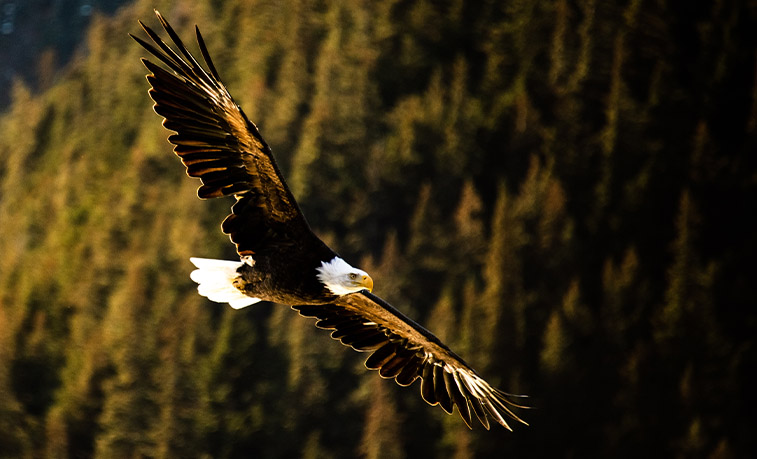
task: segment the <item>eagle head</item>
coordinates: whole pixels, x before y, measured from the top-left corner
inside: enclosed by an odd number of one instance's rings
[[[335,295],[339,296],[357,292],[365,289],[371,292],[373,287],[373,279],[364,271],[353,267],[347,263],[340,257],[336,257],[327,262],[322,262],[320,267],[316,268],[318,280]]]

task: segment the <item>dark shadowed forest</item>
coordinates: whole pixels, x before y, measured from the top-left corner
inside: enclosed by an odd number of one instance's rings
[[[361,1],[301,0],[140,0],[129,2],[57,2],[53,18],[36,26],[54,38],[2,29],[2,43],[16,46],[0,69],[18,68],[0,116],[0,457],[159,457],[364,458],[622,457],[739,458],[757,455],[757,268],[757,3],[746,0]],[[509,392],[527,394],[534,409],[519,412],[531,426],[469,430],[458,416],[424,404],[416,384],[405,389],[363,368],[364,356],[335,341],[287,306],[262,303],[237,311],[197,295],[190,256],[231,259],[237,255],[219,226],[234,200],[199,201],[197,180],[187,178],[148,97],[141,48],[126,35],[140,32],[137,19],[157,27],[153,7],[163,12],[194,51],[194,24],[199,25],[223,81],[272,148],[283,173],[315,232],[351,263],[371,273],[377,294],[437,334],[491,383]],[[88,16],[68,28],[68,3]],[[27,24],[36,12],[16,7]],[[19,39],[35,45],[19,53]]]

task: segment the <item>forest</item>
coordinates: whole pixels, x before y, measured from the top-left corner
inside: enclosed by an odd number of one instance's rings
[[[0,457],[404,458],[611,457],[742,458],[757,455],[757,175],[757,5],[751,0],[482,0],[398,0],[345,2],[330,0],[137,0],[95,9],[79,31],[56,25],[60,43],[80,40],[56,62],[53,49],[39,50],[27,76],[14,78],[0,112]],[[187,177],[152,106],[140,58],[148,55],[127,34],[140,34],[138,19],[159,30],[152,8],[160,10],[195,53],[194,28],[198,24],[224,84],[266,140],[313,230],[344,258],[373,276],[375,293],[436,334],[494,386],[526,396],[530,409],[517,411],[530,425],[468,429],[456,412],[450,415],[423,402],[418,383],[406,389],[364,368],[365,356],[343,346],[285,305],[261,303],[239,310],[205,300],[189,277],[191,256],[235,260],[234,247],[219,229],[233,199],[198,200],[199,181]]]

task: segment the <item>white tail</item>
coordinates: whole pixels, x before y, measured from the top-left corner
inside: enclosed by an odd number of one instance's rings
[[[227,303],[234,309],[239,309],[261,301],[260,299],[248,296],[234,286],[233,282],[238,276],[237,270],[244,262],[238,262],[222,260],[199,258],[190,258],[190,260],[198,269],[193,271],[189,277],[198,284],[198,290],[199,294],[214,302]]]

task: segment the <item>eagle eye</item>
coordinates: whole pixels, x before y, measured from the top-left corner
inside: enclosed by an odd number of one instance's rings
[[[355,280],[357,278],[357,274],[355,273],[351,273],[350,272],[349,277],[351,280]]]

